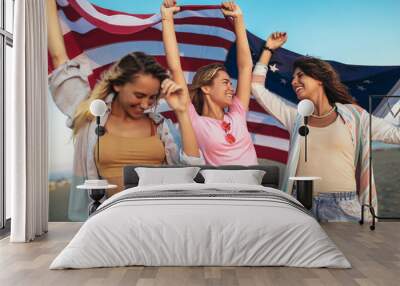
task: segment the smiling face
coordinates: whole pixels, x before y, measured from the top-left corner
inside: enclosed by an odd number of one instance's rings
[[[203,92],[204,90],[205,95],[209,97],[211,101],[221,108],[227,107],[231,105],[233,101],[234,91],[231,80],[228,74],[224,70],[219,70],[216,74],[211,84],[211,85],[204,87]]]
[[[323,87],[322,82],[311,77],[305,74],[300,68],[296,68],[293,74],[293,78],[291,83],[293,89],[296,94],[298,99],[300,100],[305,99],[309,99],[313,101],[315,101],[316,97],[320,94],[323,89]]]
[[[127,115],[133,119],[138,119],[144,117],[144,111],[154,106],[156,102],[160,92],[160,81],[156,78],[151,75],[147,74],[140,74],[135,77],[134,81],[126,83],[121,86],[114,86],[114,90],[119,94],[116,99],[120,105]]]

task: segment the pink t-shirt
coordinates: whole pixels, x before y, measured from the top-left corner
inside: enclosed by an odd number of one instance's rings
[[[234,97],[232,105],[229,108],[229,112],[224,114],[224,121],[230,123],[231,128],[229,132],[236,138],[235,142],[231,144],[226,139],[226,133],[222,126],[222,120],[219,120],[204,116],[199,116],[193,105],[190,103],[189,113],[193,126],[199,146],[203,154],[207,164],[214,165],[244,165],[246,166],[258,164],[257,158],[254,146],[252,142],[250,134],[247,128],[246,115],[246,111],[237,97]]]

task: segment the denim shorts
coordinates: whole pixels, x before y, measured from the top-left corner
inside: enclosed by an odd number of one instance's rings
[[[357,192],[338,192],[336,193],[321,193],[317,196],[313,198],[313,206],[312,211],[315,217],[318,221],[325,222],[358,222],[361,217],[361,206],[358,200]]]

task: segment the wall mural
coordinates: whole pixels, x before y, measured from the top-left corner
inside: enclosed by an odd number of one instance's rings
[[[107,198],[123,190],[122,167],[130,164],[145,165],[277,165],[280,169],[280,177],[284,178],[286,166],[295,175],[307,175],[311,165],[318,166],[318,158],[312,156],[317,150],[315,127],[310,127],[309,148],[309,167],[303,164],[303,137],[292,131],[303,123],[303,118],[296,117],[296,104],[305,97],[306,86],[298,71],[315,75],[312,66],[339,72],[342,83],[334,82],[332,87],[341,97],[328,112],[310,118],[310,125],[340,117],[351,128],[354,113],[339,103],[356,103],[368,111],[368,99],[370,94],[399,95],[400,67],[353,66],[305,57],[282,48],[289,36],[284,33],[274,33],[265,41],[246,31],[244,23],[234,20],[241,15],[240,8],[226,4],[219,6],[184,6],[179,10],[164,4],[159,15],[131,15],[109,10],[98,7],[84,1],[58,1],[49,19],[49,70],[50,216],[50,221],[84,221],[88,215],[89,198],[86,190],[77,189],[88,179],[106,178],[109,184],[118,186],[106,191]],[[394,187],[400,183],[393,172],[400,161],[399,145],[374,144],[375,176],[378,188],[386,191],[377,194],[382,204],[382,212],[393,214],[399,209],[392,203],[400,198]],[[372,102],[374,114],[393,124],[399,124],[396,108],[399,102],[383,98]],[[359,161],[354,167],[354,159],[349,166],[350,173],[348,185],[338,186],[345,189],[358,183],[355,169],[367,163]],[[90,105],[97,99],[104,101],[106,107],[103,115],[96,120]],[[389,143],[399,144],[400,138],[398,129],[390,139],[381,132],[376,131],[376,139]],[[266,86],[272,94],[274,103],[262,103]],[[162,20],[170,17],[175,13],[175,27]],[[367,146],[366,138],[355,139],[358,135],[351,130],[352,138]],[[299,144],[299,152],[295,157],[289,148]],[[252,83],[250,80],[253,66],[258,60],[261,64],[254,69]],[[280,188],[292,191],[284,180]],[[270,68],[267,81],[263,66]],[[361,151],[349,149],[352,156]],[[367,116],[359,110],[360,118]],[[211,24],[215,29],[204,29]],[[192,30],[186,30],[189,23]],[[381,130],[389,127],[382,125]]]

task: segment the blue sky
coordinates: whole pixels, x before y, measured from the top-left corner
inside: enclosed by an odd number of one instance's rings
[[[400,65],[400,0],[300,0],[296,1],[290,0],[237,0],[244,13],[248,30],[263,39],[273,31],[280,30],[288,32],[289,39],[285,46],[289,50],[303,54],[313,55],[328,60],[334,60],[345,63],[367,65]],[[134,13],[158,13],[161,0],[88,0],[95,4],[106,8]],[[200,4],[219,4],[221,1],[205,0],[183,0],[177,2],[181,5]]]

